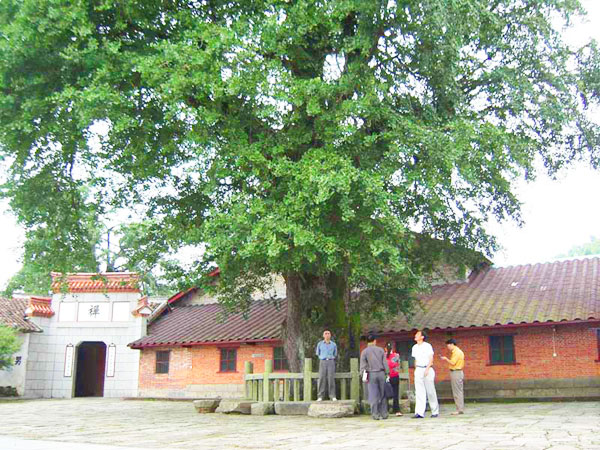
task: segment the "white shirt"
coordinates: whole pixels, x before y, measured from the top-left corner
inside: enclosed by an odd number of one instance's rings
[[[433,347],[428,342],[424,342],[421,344],[415,344],[412,348],[412,357],[415,358],[415,366],[426,366],[430,363],[430,359],[434,354]]]

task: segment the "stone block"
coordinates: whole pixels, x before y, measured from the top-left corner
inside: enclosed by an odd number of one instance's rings
[[[220,399],[203,399],[201,400],[194,400],[193,404],[195,408],[198,413],[214,413],[218,407],[220,403]]]
[[[600,377],[583,377],[579,378],[575,378],[571,380],[573,387],[600,387]]]
[[[337,418],[346,417],[354,415],[355,408],[352,404],[341,402],[316,402],[311,404],[308,410],[308,415],[312,417],[323,418]]]
[[[232,413],[245,414],[251,414],[251,406],[254,402],[250,401],[240,400],[221,400],[220,403],[215,412],[228,414]]]
[[[406,399],[403,399],[399,401],[400,410],[403,414],[407,414],[411,413],[412,409],[412,405],[410,400]]]
[[[274,414],[275,412],[274,403],[272,402],[256,402],[258,403],[253,403],[251,406],[251,415],[261,415],[259,416]]]
[[[554,389],[557,387],[561,387],[558,379],[548,378],[542,378],[534,380],[534,388],[536,389],[543,390]],[[569,381],[569,385],[562,387],[572,387],[572,381]]]
[[[307,415],[311,402],[275,402],[275,414],[282,415]]]
[[[366,400],[362,400],[361,405],[361,409],[363,414],[371,414],[370,403]]]

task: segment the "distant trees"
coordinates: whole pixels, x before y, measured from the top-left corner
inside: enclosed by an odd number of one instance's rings
[[[579,245],[574,246],[564,254],[557,255],[558,258],[571,257],[583,256],[594,255],[600,255],[600,239],[592,235],[589,242]]]

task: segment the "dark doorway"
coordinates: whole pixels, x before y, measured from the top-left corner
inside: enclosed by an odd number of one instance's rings
[[[77,361],[75,387],[75,397],[102,397],[104,389],[105,366],[106,356],[106,345],[102,342],[83,342],[78,346],[77,355]]]

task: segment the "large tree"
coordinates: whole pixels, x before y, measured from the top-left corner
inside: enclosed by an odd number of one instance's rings
[[[224,304],[232,309],[247,307],[251,292],[268,287],[273,273],[283,275],[287,286],[286,352],[294,369],[298,369],[310,323],[331,326],[355,352],[357,317],[363,311],[407,311],[443,246],[431,245],[441,239],[462,247],[492,252],[496,244],[484,228],[488,218],[521,220],[511,181],[518,176],[533,177],[536,156],[552,172],[571,160],[585,157],[597,164],[598,126],[590,121],[585,109],[598,101],[600,65],[595,43],[573,50],[564,44],[557,28],[581,12],[577,0],[241,0],[179,0],[111,2],[100,0],[3,0],[0,4],[0,148],[12,164],[5,192],[22,223],[32,230],[47,229],[66,239],[85,236],[87,211],[101,216],[110,208],[131,208],[150,217],[168,252],[187,245],[203,246],[204,256],[182,268],[170,263],[170,275],[188,283],[199,282],[212,263],[221,268],[221,282],[216,285]],[[67,206],[69,197],[77,198],[67,221],[55,227],[62,214],[36,214],[49,200],[42,194],[19,201],[32,183],[45,185],[50,200]]]

